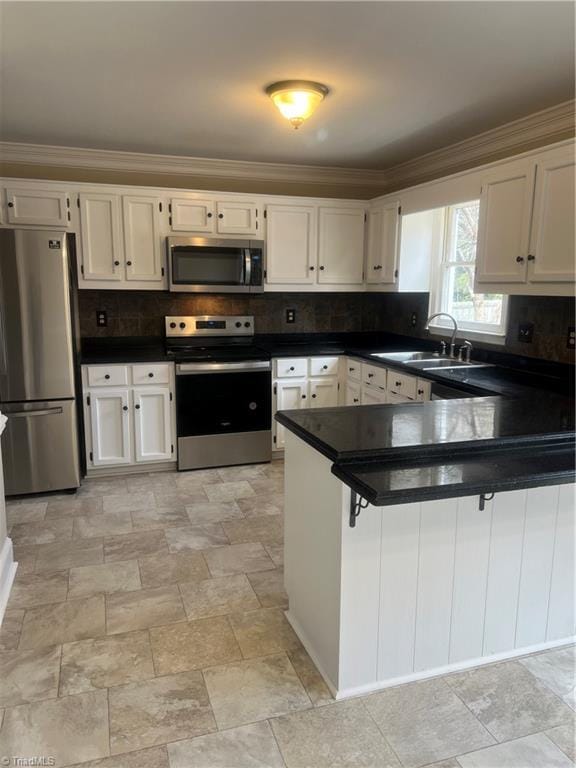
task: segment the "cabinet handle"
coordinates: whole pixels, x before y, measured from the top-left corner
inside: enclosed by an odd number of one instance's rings
[[[126,411],[124,412],[128,411],[128,406],[123,406],[123,411]]]
[[[418,389],[418,394],[420,395],[424,394],[424,390],[422,389]]]
[[[372,373],[368,373],[368,378],[371,378],[375,375]]]
[[[531,254],[527,256],[527,260],[530,261],[535,261],[535,256]]]
[[[132,261],[127,261],[126,264],[127,266],[131,266],[132,265]]]
[[[354,372],[355,370],[355,368],[351,367],[349,367],[349,372]]]
[[[218,218],[221,219],[225,218],[224,217],[224,216],[221,212],[219,215],[218,213]]]
[[[524,257],[520,256],[517,256],[516,258],[516,262],[519,263],[523,263],[524,261]]]
[[[207,218],[212,218],[213,214],[210,212],[207,213]]]
[[[135,407],[136,410],[139,410],[140,409],[140,405],[138,404],[136,404]]]
[[[110,378],[110,374],[105,374],[104,378],[107,380],[111,379]]]
[[[399,387],[401,386],[401,382],[397,381],[395,382],[395,386]]]
[[[358,398],[353,398],[353,402],[356,403],[360,402],[359,401]]]
[[[120,264],[121,263],[117,260],[115,260],[114,263],[115,266],[119,266]]]
[[[148,372],[148,377],[152,378],[154,377],[154,373],[150,372],[149,374]]]

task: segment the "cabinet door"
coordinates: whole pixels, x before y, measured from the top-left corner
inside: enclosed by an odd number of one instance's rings
[[[319,219],[318,282],[324,284],[345,284],[349,285],[362,284],[363,280],[364,248],[364,211],[360,209],[330,208],[319,208]]]
[[[336,378],[330,379],[326,378],[324,379],[311,379],[309,382],[309,406],[313,408],[330,407],[334,407],[338,405],[338,382]]]
[[[531,282],[574,282],[575,228],[575,163],[574,148],[557,153],[549,159],[537,163],[535,193],[530,254],[528,258],[528,277]]]
[[[124,260],[121,227],[120,198],[116,195],[93,193],[81,193],[79,197],[80,207],[82,258],[82,271],[84,280],[117,281],[122,279],[124,272]]]
[[[269,205],[266,210],[267,222],[267,247],[266,282],[270,284],[312,284],[315,280],[315,275],[317,244],[317,212],[315,207],[307,206]]]
[[[366,282],[372,284],[395,284],[397,275],[397,260],[399,240],[398,234],[399,230],[399,213],[400,207],[398,201],[391,204],[373,209],[368,214],[368,230],[367,267]]]
[[[217,232],[227,234],[257,235],[259,233],[258,210],[258,205],[254,202],[247,201],[247,202],[234,201],[226,202],[217,202]]]
[[[128,464],[132,462],[130,429],[129,393],[128,389],[89,390],[90,404],[90,413],[92,440],[92,459],[94,466],[107,466]]]
[[[307,407],[307,380],[289,380],[287,381],[278,381],[275,386],[276,388],[276,411],[300,409]],[[275,444],[276,448],[284,448],[285,444],[285,428],[276,422],[276,440]]]
[[[180,198],[172,198],[170,201],[170,223],[172,231],[201,232],[205,232],[210,233],[214,232],[216,219],[215,214],[215,201],[207,200]]]
[[[507,172],[504,176],[490,178],[483,184],[481,193],[475,283],[521,283],[526,281],[526,271],[535,168],[534,163],[530,162],[520,165],[516,173]]]
[[[6,188],[6,194],[8,213],[8,223],[14,224],[64,227],[68,227],[70,220],[70,204],[69,195],[63,191]]]
[[[363,386],[361,390],[361,404],[381,404],[386,402],[386,392],[379,388],[375,388]]]
[[[135,456],[136,462],[168,461],[172,458],[172,442],[170,392],[169,387],[158,387],[148,386],[134,389],[133,393],[134,411]]]
[[[352,380],[347,380],[346,384],[345,405],[349,406],[354,405],[359,405],[361,401],[361,387],[360,383]]]
[[[124,235],[126,266],[126,281],[141,281],[163,283],[159,210],[161,201],[157,198],[130,196],[123,196]]]

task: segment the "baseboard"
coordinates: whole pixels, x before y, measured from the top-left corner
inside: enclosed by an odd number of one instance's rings
[[[4,542],[0,554],[0,625],[1,625],[8,601],[11,589],[14,579],[17,567],[17,563],[13,561],[13,552],[12,541],[8,536]]]

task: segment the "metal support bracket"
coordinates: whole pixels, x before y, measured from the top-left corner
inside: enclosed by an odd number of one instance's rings
[[[351,492],[350,508],[349,527],[353,528],[356,527],[356,520],[360,513],[362,509],[366,509],[369,505],[369,502],[363,498],[358,496],[355,491]]]
[[[486,494],[485,493],[480,495],[479,500],[479,511],[484,511],[485,509],[485,505],[486,501],[489,501],[493,499],[495,494],[494,493]]]

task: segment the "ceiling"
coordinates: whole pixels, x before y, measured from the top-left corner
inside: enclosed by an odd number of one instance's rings
[[[47,2],[2,2],[0,137],[8,141],[229,159],[382,169],[574,97],[574,4],[567,2]],[[262,91],[266,83],[287,78],[308,78],[326,83],[333,92],[299,131],[293,131]]]

